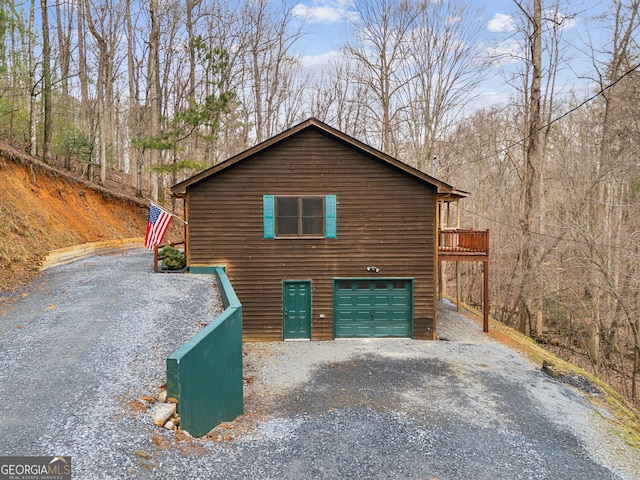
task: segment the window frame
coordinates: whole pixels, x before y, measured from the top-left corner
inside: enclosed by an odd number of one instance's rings
[[[326,197],[322,195],[274,195],[274,238],[279,239],[321,239],[326,238],[326,222],[327,218]],[[278,211],[279,199],[297,199],[297,233],[279,233],[279,221],[280,217]],[[321,219],[322,231],[318,233],[316,232],[308,234],[304,234],[304,218],[321,218],[316,216],[305,217],[304,212],[304,199],[319,200],[322,204],[322,215]]]

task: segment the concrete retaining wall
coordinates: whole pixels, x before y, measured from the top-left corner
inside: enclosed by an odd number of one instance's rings
[[[222,267],[199,267],[190,273],[215,273],[225,310],[208,325],[167,358],[167,395],[178,400],[178,413],[181,419],[179,427],[197,438],[204,435],[221,422],[230,421],[243,413],[242,340],[242,307]]]

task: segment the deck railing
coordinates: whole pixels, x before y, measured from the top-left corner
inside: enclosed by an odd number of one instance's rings
[[[450,230],[439,230],[438,250],[441,252],[447,252],[463,254],[488,254],[489,248],[489,230],[475,230],[454,229]]]

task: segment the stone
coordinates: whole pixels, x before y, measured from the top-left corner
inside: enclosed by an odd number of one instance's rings
[[[142,450],[136,450],[135,453],[138,456],[145,459],[149,459],[151,455],[148,453]]]
[[[556,369],[555,365],[545,360],[544,359],[542,366],[542,371],[554,378],[559,378],[560,376],[560,372]]]
[[[157,426],[161,427],[175,414],[176,410],[176,404],[170,403],[156,403],[151,410],[151,416],[153,423]]]
[[[165,403],[167,398],[167,394],[166,390],[162,390],[159,395],[158,398],[158,402],[163,403]]]
[[[175,425],[173,421],[169,420],[164,424],[164,428],[169,430],[173,430],[175,429]]]

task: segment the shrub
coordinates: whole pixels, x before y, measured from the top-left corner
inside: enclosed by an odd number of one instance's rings
[[[160,252],[160,256],[165,267],[169,270],[179,270],[183,269],[186,265],[186,254],[170,246],[164,246]]]

